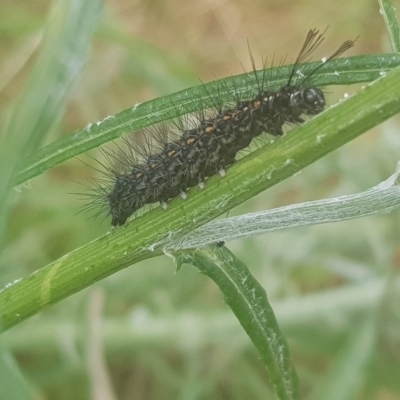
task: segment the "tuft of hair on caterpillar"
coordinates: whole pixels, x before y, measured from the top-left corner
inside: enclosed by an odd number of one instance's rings
[[[312,117],[323,111],[326,104],[324,94],[321,89],[312,84],[312,78],[316,72],[354,46],[354,41],[347,40],[328,58],[324,60],[305,76],[300,73],[300,64],[308,60],[313,52],[324,40],[324,32],[320,33],[318,29],[310,29],[291,70],[286,84],[277,90],[269,90],[265,67],[261,78],[256,72],[254,95],[247,99],[242,99],[234,90],[233,101],[225,106],[217,105],[215,109],[202,112],[193,118],[180,119],[172,127],[164,124],[150,129],[151,137],[143,144],[133,140],[125,139],[125,147],[118,147],[116,151],[102,150],[105,160],[101,165],[103,169],[102,176],[85,195],[91,199],[86,208],[95,210],[95,216],[102,214],[110,215],[112,227],[124,225],[128,218],[147,205],[158,203],[165,208],[170,199],[180,196],[185,200],[189,188],[199,185],[204,188],[204,181],[211,176],[218,174],[225,176],[227,168],[234,163],[239,152],[247,148],[253,139],[263,134],[279,137],[284,135],[284,124],[303,124],[305,117]],[[250,56],[254,71],[256,71],[254,60],[250,51]]]

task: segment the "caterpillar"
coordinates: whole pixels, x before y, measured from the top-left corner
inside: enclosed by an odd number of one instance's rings
[[[320,33],[318,29],[312,29],[308,33],[292,68],[286,84],[276,91],[268,90],[265,72],[265,64],[262,79],[256,79],[255,95],[248,99],[241,99],[238,94],[231,107],[218,105],[210,112],[202,112],[191,122],[181,120],[175,123],[175,133],[171,128],[164,125],[153,129],[152,145],[149,141],[143,145],[125,139],[126,148],[118,147],[117,151],[102,150],[105,159],[103,177],[87,195],[92,199],[87,208],[97,209],[97,215],[104,213],[111,215],[111,227],[123,226],[129,217],[146,205],[159,203],[166,209],[168,200],[180,196],[186,198],[188,189],[197,185],[204,188],[204,180],[219,173],[222,177],[226,174],[226,168],[234,163],[239,152],[248,147],[253,139],[264,133],[277,137],[284,135],[284,124],[302,124],[305,117],[311,117],[323,111],[326,106],[324,92],[311,83],[312,76],[328,62],[340,56],[354,45],[354,41],[347,40],[328,58],[324,60],[305,76],[300,73],[299,64],[309,59],[310,55],[324,41],[324,32]],[[253,57],[250,51],[250,56],[254,72],[256,70]],[[175,135],[175,139],[168,139]]]

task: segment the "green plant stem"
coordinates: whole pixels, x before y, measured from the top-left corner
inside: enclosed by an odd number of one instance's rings
[[[219,248],[215,245],[204,249],[178,252],[173,254],[179,268],[181,263],[188,263],[198,268],[201,273],[207,275],[217,284],[223,295],[226,302],[232,310],[257,349],[261,358],[268,370],[270,379],[274,386],[279,399],[284,400],[299,399],[298,378],[291,360],[286,340],[279,327],[272,308],[269,303],[265,290],[252,275],[244,263],[225,247]]]
[[[193,188],[187,200],[173,199],[167,212],[157,208],[110,233],[66,255],[43,268],[4,289],[0,293],[0,329],[5,330],[54,303],[74,293],[115,272],[141,260],[162,254],[165,244],[174,239],[204,224],[264,190],[287,178],[308,165],[394,115],[400,111],[400,68],[397,68],[349,98],[333,107],[271,144],[266,145],[242,159],[230,168],[226,177],[222,179],[217,175],[207,180],[207,189]]]

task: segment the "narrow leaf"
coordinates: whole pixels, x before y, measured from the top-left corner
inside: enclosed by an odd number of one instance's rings
[[[268,370],[270,379],[280,400],[299,399],[299,392],[297,376],[289,354],[289,349],[285,338],[281,332],[275,317],[273,310],[268,301],[267,295],[264,289],[253,276],[243,262],[238,259],[225,247],[218,247],[214,245],[202,250],[196,250],[179,252],[172,254],[178,263],[188,263],[198,268],[201,273],[207,275],[216,283],[223,294],[225,301],[232,310],[257,349],[261,358]]]

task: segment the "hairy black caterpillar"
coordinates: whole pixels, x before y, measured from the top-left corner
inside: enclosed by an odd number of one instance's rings
[[[324,39],[323,35],[316,28],[309,31],[292,68],[286,85],[275,91],[268,90],[265,74],[257,82],[254,96],[246,101],[237,95],[232,107],[216,106],[213,112],[202,112],[193,123],[175,123],[175,140],[167,140],[171,136],[169,127],[162,126],[154,136],[155,146],[141,146],[126,140],[127,148],[120,148],[115,152],[103,150],[106,160],[104,175],[106,180],[99,181],[88,195],[92,200],[88,208],[97,208],[97,214],[106,213],[111,215],[113,227],[123,225],[130,216],[146,205],[158,202],[165,208],[168,200],[179,195],[185,198],[189,188],[197,185],[204,186],[205,179],[216,174],[225,175],[225,169],[234,163],[238,152],[248,147],[252,140],[264,133],[278,137],[284,134],[283,127],[285,123],[300,124],[304,122],[304,117],[314,116],[325,109],[325,96],[321,89],[312,85],[310,78],[328,62],[340,56],[354,45],[354,41],[346,41],[330,56],[305,76],[299,78],[299,64],[309,58],[311,54]],[[252,55],[250,54],[254,71],[255,65]]]

